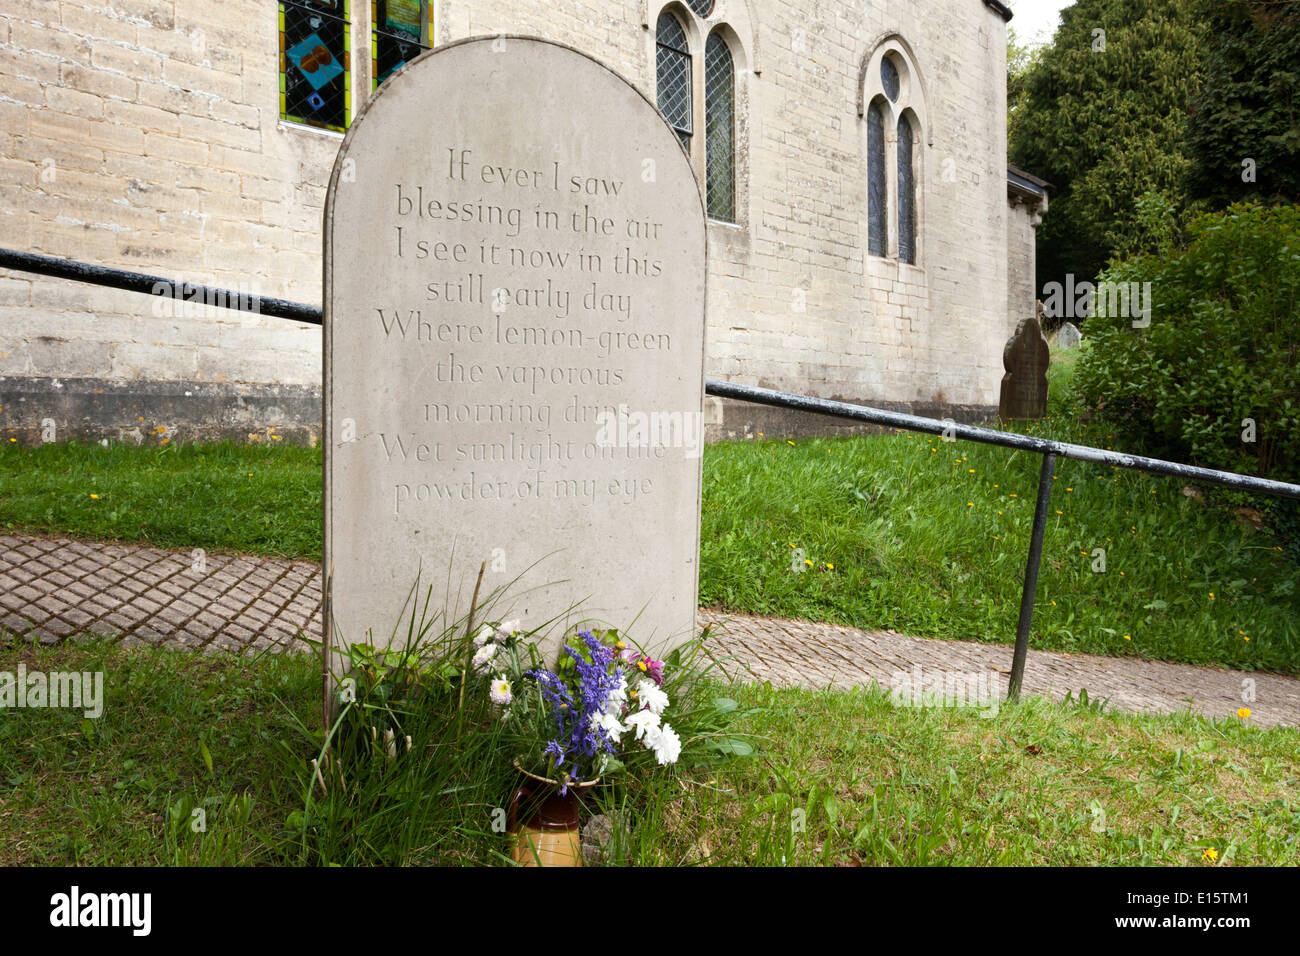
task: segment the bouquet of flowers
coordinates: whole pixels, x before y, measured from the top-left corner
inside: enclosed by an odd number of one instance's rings
[[[570,787],[617,769],[638,754],[650,753],[661,767],[678,761],[682,741],[665,718],[671,704],[663,688],[665,662],[650,659],[620,638],[616,630],[581,630],[565,641],[554,670],[541,665],[541,655],[516,620],[498,624],[485,624],[475,633],[472,666],[475,676],[488,682],[487,692],[501,719],[514,729],[524,752],[519,759],[543,771],[543,777],[560,781],[561,795]]]

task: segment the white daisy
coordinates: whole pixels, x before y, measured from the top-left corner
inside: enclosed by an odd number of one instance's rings
[[[659,728],[659,716],[650,710],[641,710],[629,715],[623,722],[623,732],[634,732],[636,740],[642,740],[649,730]]]
[[[498,675],[491,683],[489,692],[492,702],[499,706],[508,706],[512,701],[512,690],[511,683],[504,676]]]
[[[653,751],[660,766],[676,762],[680,755],[681,749],[681,742],[679,736],[666,722],[647,732],[645,741],[647,748]]]
[[[656,714],[662,714],[669,704],[669,700],[666,694],[652,681],[642,679],[638,684],[636,688],[638,699],[650,710]]]
[[[486,643],[473,655],[472,664],[476,675],[482,676],[487,674],[491,668],[491,662],[496,655],[499,647],[494,643]]]
[[[617,713],[627,700],[627,691],[628,687],[626,677],[620,669],[617,673],[618,682],[610,692],[606,699],[603,709],[608,713]]]
[[[489,641],[493,639],[496,632],[494,628],[488,624],[484,624],[480,628],[473,639],[473,646],[477,649],[482,647]]]
[[[614,714],[603,712],[592,716],[591,721],[592,728],[602,728],[611,742],[615,744],[619,743],[624,728],[618,717]]]
[[[518,618],[514,620],[503,622],[496,631],[495,639],[499,644],[510,638],[518,636],[522,633],[521,622]]]

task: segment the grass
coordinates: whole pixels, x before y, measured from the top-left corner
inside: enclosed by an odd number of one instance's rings
[[[1293,864],[1300,860],[1296,790],[1300,777],[1294,728],[1261,731],[1228,721],[1213,722],[1194,716],[1119,715],[1031,698],[986,720],[972,710],[894,707],[885,692],[751,689],[742,694],[742,704],[759,709],[749,723],[765,744],[765,761],[656,805],[643,827],[668,835],[657,846],[648,841],[638,863],[885,865],[1182,865],[1206,862],[1205,850],[1214,849],[1219,864]]]
[[[229,442],[204,445],[155,445],[52,443],[28,450],[6,440],[0,448],[0,527],[31,532],[69,534],[93,539],[149,542],[160,547],[191,548],[319,560],[321,549],[321,450],[290,446],[237,445]]]
[[[724,690],[740,701],[744,731],[759,752],[723,771],[653,775],[624,823],[614,862],[633,865],[750,864],[1194,864],[1213,848],[1218,864],[1300,864],[1299,762],[1294,729],[1258,730],[1244,721],[1211,721],[1191,716],[1133,716],[1030,698],[987,719],[970,710],[893,707],[884,693],[785,690],[749,685]],[[300,732],[319,718],[319,675],[309,654],[250,659],[93,643],[40,646],[9,640],[0,644],[0,669],[105,671],[106,705],[99,720],[58,709],[8,711],[0,725],[0,864],[262,864],[322,862],[303,848],[303,826],[334,826],[336,860],[350,843],[355,863],[375,848],[364,844],[379,829],[322,812],[304,821],[302,784],[313,745]],[[463,822],[487,813],[452,796],[461,829],[477,853],[447,838],[445,812],[419,822],[424,831],[402,834],[411,858],[424,862],[483,862],[498,859],[505,839]],[[402,786],[437,796],[445,769],[420,763]],[[504,773],[484,784],[504,802],[513,780]],[[205,810],[205,829],[195,833],[193,810]]]
[[[232,656],[207,657],[183,651],[126,652],[106,643],[44,647],[0,636],[0,670],[14,673],[20,662],[30,671],[104,672],[104,709],[100,719],[86,719],[83,711],[60,709],[6,711],[0,728],[0,865],[265,864],[277,861],[273,852],[296,794],[284,776],[278,741],[286,736],[289,713],[319,719],[320,674],[304,656],[265,657],[255,662]],[[206,833],[194,833],[195,809],[205,811]]]
[[[700,603],[730,610],[901,631],[920,636],[1010,642],[1014,635],[1040,462],[1038,455],[908,433],[856,438],[732,442],[705,449]],[[1059,459],[1044,549],[1032,640],[1034,647],[1293,673],[1300,672],[1300,571],[1277,538],[1239,519],[1224,499],[1187,497],[1177,480]],[[290,447],[48,445],[28,450],[7,442],[0,452],[0,526],[15,530],[151,542],[157,545],[320,559],[320,451]],[[1018,427],[1032,434],[1109,448],[1116,440],[1103,426],[1079,424],[1067,396],[1077,350],[1058,355],[1051,374],[1054,399],[1048,419]]]

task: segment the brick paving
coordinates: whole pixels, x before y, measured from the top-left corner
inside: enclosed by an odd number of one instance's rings
[[[300,636],[318,641],[321,630],[321,571],[317,563],[0,534],[0,627],[50,644],[85,632],[115,638],[125,645],[167,645],[211,652],[253,653],[264,650],[307,650]],[[994,674],[1004,694],[1012,655],[1010,646],[938,640],[825,624],[736,615],[701,609],[701,624],[715,624],[725,668],[739,675],[781,686],[849,688],[876,682],[888,687],[897,673]],[[1167,713],[1188,709],[1213,717],[1233,717],[1242,705],[1243,680],[1255,681],[1252,724],[1300,726],[1300,679],[1168,663],[1030,650],[1024,692],[1055,699],[1086,688],[1090,698],[1106,698],[1118,710]]]

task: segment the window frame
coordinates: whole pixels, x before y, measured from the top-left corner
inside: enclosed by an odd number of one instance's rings
[[[865,246],[868,260],[924,269],[924,241],[925,131],[926,117],[924,91],[913,59],[902,37],[894,35],[883,39],[863,61],[860,75],[859,114],[865,125],[862,142],[867,197]],[[876,162],[880,162],[884,172],[883,237],[872,235],[883,225],[877,220],[873,230],[872,177]],[[884,156],[872,156],[871,110],[879,108],[883,124]],[[891,97],[885,87],[886,59],[899,80],[896,95]],[[904,204],[904,181],[901,164],[909,147],[910,151],[910,191]],[[911,219],[910,237],[903,230],[904,205],[910,206]],[[911,133],[907,147],[901,146],[901,131],[904,120]],[[903,240],[910,238],[910,248]],[[882,237],[884,250],[880,251]]]
[[[386,4],[387,0],[370,0],[371,74],[371,91],[376,90],[391,74],[380,79],[379,50],[381,36],[400,41],[403,37],[381,28],[379,9],[381,2]],[[434,47],[434,0],[419,0],[421,11],[421,33],[418,39],[405,38],[420,48],[417,56]],[[398,65],[393,72],[402,67]]]
[[[735,57],[730,43],[722,30],[715,27],[706,38],[704,56],[705,86],[704,108],[705,130],[705,182],[706,214],[712,220],[733,225],[737,223],[737,108]],[[729,215],[715,212],[714,195],[714,140],[711,134],[715,126],[711,121],[713,113],[711,108],[715,100],[709,85],[712,77],[709,61],[711,48],[715,43],[725,52],[727,73],[728,123],[726,146],[730,154],[727,175],[726,205]]]
[[[677,13],[666,7],[656,20],[655,35],[655,105],[674,131],[686,151],[690,154],[695,136],[695,116],[696,100],[694,86],[695,56],[691,53],[689,32]],[[679,57],[685,61],[684,80],[686,103],[686,120],[690,125],[688,129],[677,125],[663,109],[663,99],[661,59],[666,52],[670,56]],[[666,18],[674,23],[681,34],[682,48],[674,47],[665,42],[662,27]]]
[[[353,118],[352,36],[351,0],[339,0],[340,13],[336,14],[309,0],[277,0],[277,18],[279,57],[278,92],[279,100],[279,119],[283,122],[314,129],[345,133]],[[289,111],[288,96],[289,43],[286,34],[286,11],[288,7],[309,14],[314,14],[337,21],[342,29],[343,49],[342,66],[343,88],[343,124],[339,125],[293,114]]]

